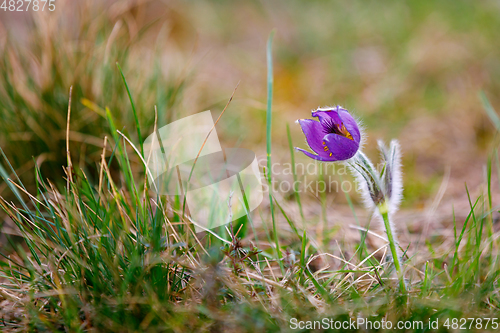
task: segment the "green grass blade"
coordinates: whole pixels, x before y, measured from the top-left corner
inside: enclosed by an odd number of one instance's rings
[[[420,294],[422,296],[426,296],[429,289],[430,282],[429,263],[427,260],[425,264],[424,278],[423,283]]]
[[[473,213],[473,211],[479,201],[479,197],[472,206],[471,210],[466,218],[460,234],[456,242],[455,247],[454,258],[453,256],[452,265],[450,271],[453,273],[455,267],[457,263],[458,257],[458,251],[459,247],[464,235],[468,222],[470,219]]]
[[[297,236],[300,240],[301,236],[296,227],[294,222],[290,219],[283,208],[273,196],[275,202],[277,206],[280,210],[282,214],[283,215],[290,226],[292,230]]]
[[[307,235],[306,230],[303,231],[302,242],[300,260],[301,268],[304,269],[305,269],[305,258],[307,242]]]
[[[333,303],[333,300],[331,296],[327,290],[319,283],[311,272],[306,268],[305,271],[308,276],[313,284],[316,288],[319,294],[323,297],[325,301],[331,304]]]
[[[127,91],[128,95],[132,108],[138,136],[138,139],[140,143],[141,153],[144,158],[143,138],[142,140],[142,138],[139,121],[137,113],[133,99],[129,88],[122,70],[118,62],[116,64],[120,72],[123,81]]]
[[[295,165],[295,159],[294,152],[295,150],[293,146],[290,129],[288,122],[287,125],[287,134],[290,152],[291,161],[291,165],[293,176],[294,184],[298,183],[297,182],[297,177]],[[292,187],[294,194],[299,210],[302,220],[304,230],[305,228],[305,220],[302,206],[299,192],[296,190],[295,186],[292,186]]]
[[[479,92],[479,97],[487,114],[495,127],[496,127],[497,131],[500,131],[500,119],[483,91]]]

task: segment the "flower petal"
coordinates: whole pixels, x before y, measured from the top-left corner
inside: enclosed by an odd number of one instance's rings
[[[336,161],[343,160],[347,160],[355,155],[359,148],[359,142],[350,139],[340,135],[334,134],[328,134],[323,138],[328,148],[328,152],[332,154],[331,158],[335,158]]]
[[[342,122],[347,130],[351,135],[354,141],[359,144],[361,137],[360,131],[355,119],[352,117],[348,111],[344,109],[340,109],[338,113],[339,117],[340,117]]]
[[[310,152],[300,148],[295,147],[295,149],[302,152],[307,156],[316,160],[320,161],[329,162],[333,162],[338,160],[332,155],[332,157],[328,156],[329,155],[325,156],[316,155]]]
[[[316,109],[318,110],[312,112],[312,116],[314,117],[318,117],[321,124],[325,124],[326,125],[332,122],[332,120],[334,124],[339,125],[342,121],[338,110],[344,110],[336,106],[336,108],[328,109],[322,110],[324,109]]]
[[[317,121],[310,119],[300,119],[298,121],[305,136],[308,144],[311,149],[318,154],[324,156],[324,151],[323,138],[325,134],[322,125]]]

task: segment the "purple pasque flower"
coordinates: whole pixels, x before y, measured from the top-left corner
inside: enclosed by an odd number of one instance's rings
[[[295,148],[308,156],[317,160],[326,162],[341,161],[349,159],[355,155],[360,146],[361,134],[356,120],[351,116],[347,110],[339,106],[331,108],[320,108],[312,112],[312,116],[319,118],[319,122],[312,119],[302,119],[298,120],[309,146],[316,154],[310,152],[300,148]]]

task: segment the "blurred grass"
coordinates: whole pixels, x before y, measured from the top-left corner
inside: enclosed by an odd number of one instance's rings
[[[154,61],[146,68],[135,60],[138,56],[130,57],[131,45],[135,45],[148,30],[150,25],[146,24],[133,30],[125,25],[124,20],[133,11],[133,7],[122,12],[97,14],[102,4],[92,3],[84,3],[71,6],[61,4],[61,10],[45,16],[41,14],[30,22],[31,27],[26,44],[20,42],[16,29],[10,30],[4,41],[3,49],[5,56],[0,67],[0,108],[3,120],[0,125],[0,144],[13,163],[15,169],[33,167],[33,159],[40,168],[43,176],[57,181],[61,179],[66,152],[65,145],[66,113],[68,106],[69,85],[73,85],[73,113],[71,121],[70,145],[75,165],[89,171],[89,176],[95,176],[95,166],[100,157],[104,134],[109,130],[104,109],[108,105],[118,128],[126,133],[136,130],[138,120],[134,114],[116,63],[121,62],[125,63],[124,75],[139,78],[140,86],[134,85],[134,93],[138,98],[136,104],[144,130],[151,132],[154,120],[153,105],[157,105],[175,118],[177,100],[182,94],[187,77],[171,73],[172,77],[163,76],[157,69],[158,63]],[[81,10],[73,22],[68,22],[67,10]],[[30,185],[34,184],[33,177],[24,181]],[[160,123],[165,124],[166,119],[162,118]]]

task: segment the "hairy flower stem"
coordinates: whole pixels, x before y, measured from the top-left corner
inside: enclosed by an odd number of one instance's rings
[[[392,230],[389,219],[388,211],[388,207],[385,202],[377,206],[377,207],[383,219],[389,243],[390,249],[392,254],[394,265],[395,266],[400,286],[400,290],[403,294],[407,294],[406,286],[404,281],[404,277],[402,271],[398,253],[397,254],[396,242],[395,242]]]

